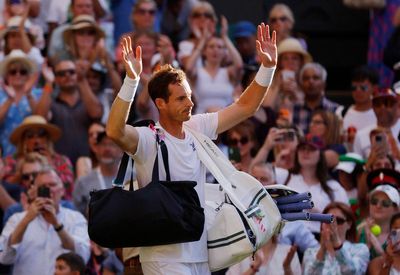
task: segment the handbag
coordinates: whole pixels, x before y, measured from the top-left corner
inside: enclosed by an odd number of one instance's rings
[[[368,9],[372,8],[381,9],[385,7],[386,5],[386,0],[343,0],[343,4],[348,7],[350,8],[363,9]]]
[[[152,180],[148,185],[135,191],[131,180],[129,191],[122,188],[129,157],[125,152],[120,165],[117,177],[114,182],[113,188],[90,192],[88,223],[88,232],[91,240],[104,247],[114,248],[119,247],[132,247],[151,246],[198,241],[202,235],[205,219],[204,210],[201,206],[197,192],[194,188],[198,184],[194,181],[171,181],[168,160],[168,152],[164,141],[156,133],[156,142],[161,151],[166,173],[166,181],[159,181],[158,158],[158,149],[153,168]]]
[[[214,143],[207,137],[187,127],[194,137],[196,148],[199,158],[217,180],[219,184],[206,184],[205,189],[205,195],[206,201],[205,205],[209,266],[211,271],[217,271],[235,264],[252,255],[272,237],[276,233],[280,230],[283,225],[280,213],[275,203],[262,184],[254,178],[246,173],[237,170]]]

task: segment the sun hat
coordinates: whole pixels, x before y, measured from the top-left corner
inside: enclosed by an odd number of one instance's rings
[[[12,144],[17,145],[22,139],[24,132],[29,129],[37,128],[41,128],[45,129],[48,133],[50,137],[51,140],[54,141],[58,140],[61,136],[61,129],[58,127],[54,125],[47,122],[45,118],[39,115],[33,115],[26,117],[18,127],[14,129],[10,136],[10,140]]]
[[[378,186],[370,192],[369,196],[371,197],[374,194],[378,192],[382,192],[386,194],[392,202],[396,204],[398,207],[400,204],[400,196],[398,191],[397,190],[397,189],[390,185],[380,185]]]
[[[9,18],[6,23],[6,27],[0,31],[0,39],[2,39],[10,32],[17,32],[21,23],[22,17],[20,16],[14,16],[10,18]],[[27,34],[31,36],[32,39],[35,39],[35,35],[31,32],[32,25],[33,26],[29,19],[26,19],[24,23],[24,27]]]
[[[86,28],[93,28],[95,29],[97,38],[104,38],[105,34],[103,30],[99,27],[93,16],[89,15],[80,15],[75,17],[68,28],[63,32],[64,41],[68,41],[72,38],[73,32],[73,31]]]
[[[279,43],[277,48],[278,56],[284,53],[298,53],[302,55],[304,59],[304,62],[307,63],[312,62],[312,58],[310,54],[304,49],[298,39],[294,38],[286,38]]]
[[[18,49],[14,49],[8,54],[0,64],[0,76],[4,77],[7,71],[8,66],[12,63],[17,62],[23,63],[29,70],[30,72],[34,72],[37,70],[37,66],[35,62],[34,62],[29,58],[27,54],[25,54],[22,50]]]

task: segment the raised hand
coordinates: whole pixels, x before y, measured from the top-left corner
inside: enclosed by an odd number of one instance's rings
[[[135,79],[140,76],[143,67],[142,64],[142,58],[141,53],[142,55],[141,47],[137,46],[135,51],[136,53],[133,52],[132,45],[132,41],[130,36],[125,36],[127,37],[123,37],[121,44],[125,69],[127,74],[129,78]]]
[[[221,37],[228,36],[228,22],[226,17],[222,15],[221,18],[221,27],[220,31]]]
[[[53,83],[55,79],[55,76],[53,71],[51,67],[48,65],[47,60],[43,63],[42,67],[41,72],[45,80],[49,83]]]
[[[272,36],[271,38],[269,26],[262,23],[257,27],[257,34],[256,47],[258,56],[265,67],[272,67],[276,66],[277,62],[277,56],[276,35],[275,31],[272,32]]]

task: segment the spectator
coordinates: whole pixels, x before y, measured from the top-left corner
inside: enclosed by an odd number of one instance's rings
[[[398,212],[398,206],[400,202],[400,198],[399,193],[396,188],[393,187],[382,182],[383,185],[379,185],[369,193],[369,216],[361,223],[357,226],[357,234],[359,242],[367,244],[367,245],[370,250],[370,258],[372,259],[383,254],[387,244],[387,240],[390,230],[390,221],[393,215]],[[381,230],[380,234],[376,237],[371,231],[371,227],[375,224],[379,226]],[[379,179],[379,174],[376,178],[377,182]]]
[[[234,29],[233,36],[236,47],[242,58],[244,64],[246,65],[255,66],[259,64],[256,60],[256,49],[255,45],[256,35],[256,31],[257,31],[255,26],[252,22],[248,21],[240,21],[235,24]]]
[[[308,136],[306,140],[302,142],[300,142],[296,149],[295,165],[290,171],[276,167],[276,178],[277,184],[284,184],[300,193],[305,192],[311,192],[313,199],[314,207],[311,211],[319,213],[331,202],[342,202],[348,205],[348,199],[345,191],[338,182],[328,179],[328,170],[322,148],[322,143],[321,139],[315,136]],[[320,230],[320,222],[306,222],[306,226],[315,234],[318,240]]]
[[[31,22],[26,17],[20,16],[15,16],[10,18],[7,22],[6,28],[0,32],[0,40],[4,41],[4,46],[3,51],[0,51],[0,58],[2,59],[6,56],[10,54],[12,50],[20,50],[24,52],[28,57],[32,61],[39,67],[41,66],[44,61],[44,59],[38,47],[37,48],[35,42],[38,35],[34,32],[34,28]]]
[[[350,208],[345,204],[338,202],[333,202],[326,206],[323,213],[336,216],[332,224],[321,223],[321,238],[319,247],[311,248],[306,250],[303,260],[304,274],[355,274],[359,275],[364,274],[367,268],[369,260],[369,252],[367,246],[363,244],[356,243],[356,220]]]
[[[283,128],[274,128],[273,126],[270,130],[262,146],[257,153],[252,162],[251,165],[252,166],[256,164],[266,162],[269,155],[272,150],[273,152],[273,156],[275,160],[274,166],[289,170],[294,167],[295,160],[295,156],[296,148],[299,142],[300,136],[299,132],[295,128],[291,127]]]
[[[293,38],[285,38],[278,46],[278,60],[277,71],[274,77],[274,80],[270,91],[271,95],[265,99],[264,103],[270,106],[275,110],[282,108],[292,110],[294,104],[300,104],[304,103],[304,93],[300,90],[299,73],[303,65],[312,61],[311,55],[305,50],[297,39]]]
[[[377,127],[383,128],[388,138],[389,144],[392,150],[392,152],[396,152],[400,145],[400,141],[398,139],[400,132],[400,121],[398,118],[397,110],[398,108],[398,99],[396,94],[390,89],[378,89],[374,94],[372,102],[372,107],[377,119],[377,124],[370,124],[370,126],[365,128],[362,130],[357,132],[354,142],[354,152],[360,154],[364,158],[368,158],[371,150],[375,148],[371,148],[370,132]]]
[[[33,88],[36,81],[35,73],[37,67],[22,50],[13,50],[0,64],[0,74],[3,78],[5,82],[0,93],[0,138],[4,156],[10,155],[15,152],[15,148],[9,141],[9,137],[11,133],[23,120],[27,116],[31,115],[33,111],[35,111],[37,104],[42,93],[40,89]]]
[[[98,164],[98,160],[96,156],[97,146],[97,138],[99,134],[105,131],[105,125],[99,122],[94,122],[89,126],[88,133],[88,142],[90,150],[90,155],[88,156],[84,156],[80,157],[77,161],[76,168],[76,178],[78,179],[83,176],[87,175],[92,169],[96,168]]]
[[[152,0],[137,0],[133,7],[131,15],[132,24],[134,32],[141,32],[146,31],[155,32],[159,31],[159,28],[156,28],[156,25],[157,5],[156,1]],[[130,35],[134,36],[133,34]]]
[[[249,257],[237,264],[230,267],[226,273],[227,275],[262,274],[271,274],[275,275],[282,274],[301,274],[301,267],[296,250],[296,246],[292,246],[278,243],[277,236],[273,236],[269,241],[260,248],[258,250],[255,254],[253,260]]]
[[[377,120],[372,108],[372,97],[379,84],[379,76],[374,70],[366,66],[363,66],[355,69],[352,75],[351,87],[354,104],[346,108],[338,108],[337,112],[343,119],[343,130],[347,132],[350,127],[352,127],[359,131],[367,127],[372,124],[376,124]]]
[[[231,159],[237,169],[241,171],[249,172],[250,164],[254,155],[257,151],[258,144],[256,138],[253,124],[249,119],[238,124],[227,131],[227,143],[230,149],[231,150],[238,149],[239,156]]]
[[[276,31],[277,35],[277,43],[278,47],[282,40],[287,38],[292,37],[292,33],[295,23],[294,15],[290,7],[282,3],[278,3],[273,6],[269,12],[268,21],[272,29]],[[302,39],[298,39],[304,49],[308,49],[307,48],[306,42]]]
[[[63,134],[55,146],[56,151],[69,157],[74,166],[79,156],[89,156],[89,145],[85,142],[76,142],[79,141],[84,141],[88,140],[87,130],[92,122],[101,118],[103,112],[101,104],[94,94],[86,79],[87,67],[82,63],[69,60],[64,60],[55,65],[55,82],[58,86],[60,91],[56,99],[52,100],[50,93],[44,93],[40,100],[37,113],[45,117],[50,117],[50,122],[61,128]]]
[[[21,124],[11,133],[10,138],[11,142],[17,147],[17,151],[15,155],[9,156],[5,158],[6,167],[5,168],[6,173],[5,178],[10,182],[18,183],[18,180],[15,178],[16,174],[16,165],[18,161],[24,158],[26,154],[36,152],[45,157],[47,161],[55,170],[58,174],[64,185],[65,190],[64,199],[72,199],[72,193],[74,185],[74,177],[73,168],[70,160],[64,155],[59,154],[54,151],[54,144],[62,135],[61,129],[47,122],[43,117],[37,115],[33,115],[25,118]]]
[[[85,275],[85,263],[81,256],[75,253],[71,252],[67,253],[65,253],[58,256],[56,260],[55,267],[55,271],[54,275]]]
[[[179,43],[178,60],[184,69],[189,67],[188,63],[192,54],[197,52],[197,54],[201,53],[204,44],[201,43],[202,37],[210,37],[215,34],[217,19],[215,11],[213,7],[209,2],[204,1],[200,1],[194,5],[191,11],[189,19],[189,24],[191,33],[188,39],[184,40]],[[196,64],[197,66],[201,66],[201,59],[196,59],[198,60]]]
[[[0,262],[4,264],[14,264],[13,274],[53,274],[55,270],[54,264],[57,256],[68,251],[75,252],[87,260],[89,255],[89,239],[87,233],[87,223],[83,216],[78,212],[63,208],[60,204],[60,200],[64,192],[62,183],[54,170],[50,169],[44,169],[37,176],[35,180],[34,187],[37,191],[40,188],[48,190],[48,192],[38,192],[38,196],[34,198],[27,211],[13,215],[8,221],[0,237],[3,249],[0,253]],[[45,196],[49,197],[40,197],[40,194]]]
[[[90,65],[96,61],[100,61],[100,50],[105,56],[106,52],[103,46],[99,46],[105,41],[100,42],[105,36],[104,32],[97,24],[93,17],[89,15],[80,15],[75,17],[67,29],[64,30],[63,35],[63,39],[65,43],[65,49],[56,52],[54,56],[51,57],[54,63],[60,60],[70,59],[71,60],[83,60],[88,61]]]
[[[390,236],[388,239],[388,244],[385,251],[384,255],[380,256],[376,258],[371,261],[368,267],[368,274],[374,275],[377,274],[395,274],[399,272],[400,268],[399,245],[398,236],[400,228],[400,213],[397,213],[392,216],[390,223]]]
[[[298,127],[305,133],[306,133],[311,120],[311,116],[313,112],[319,109],[322,109],[329,112],[334,112],[339,105],[336,103],[329,100],[325,97],[325,91],[327,75],[326,69],[321,65],[317,63],[307,63],[301,68],[299,75],[300,84],[302,89],[304,93],[304,104],[298,104],[294,105],[293,112],[293,123]]]
[[[103,132],[98,134],[97,139],[97,149],[95,153],[99,162],[99,166],[92,170],[88,175],[84,176],[77,180],[75,189],[73,195],[75,205],[82,214],[86,215],[87,211],[87,207],[90,197],[90,192],[93,190],[100,190],[112,187],[112,183],[117,174],[120,161],[122,157],[122,151],[111,139],[106,136],[105,132]]]
[[[214,36],[202,36],[196,48],[197,49],[187,61],[185,69],[191,82],[194,87],[194,94],[197,104],[195,114],[210,112],[220,109],[229,105],[233,102],[234,87],[239,83],[243,63],[240,55],[232,43],[228,36],[228,23],[225,17],[221,18],[221,38]],[[226,54],[226,49],[232,58],[232,64],[227,67],[223,67],[223,60]],[[202,58],[201,66],[197,65]]]

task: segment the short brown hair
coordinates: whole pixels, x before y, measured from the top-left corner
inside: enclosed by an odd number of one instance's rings
[[[148,84],[148,91],[151,98],[154,103],[156,98],[161,98],[167,102],[169,98],[170,93],[168,88],[170,84],[182,84],[186,79],[186,75],[182,70],[174,68],[170,64],[164,65],[153,75]]]
[[[346,233],[346,240],[350,241],[351,242],[355,242],[356,240],[356,219],[354,214],[349,206],[343,203],[339,202],[332,202],[325,207],[323,211],[323,214],[327,214],[331,209],[338,209],[343,213],[346,218],[346,221],[351,222],[351,225],[349,229]]]

